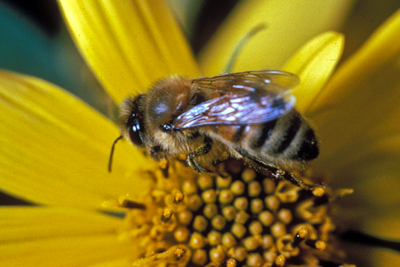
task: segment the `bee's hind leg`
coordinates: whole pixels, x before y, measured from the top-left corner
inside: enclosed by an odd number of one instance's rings
[[[237,151],[247,159],[247,163],[261,173],[268,176],[272,176],[273,178],[286,180],[291,183],[301,188],[309,191],[313,193],[314,195],[319,196],[323,195],[325,191],[325,185],[319,183],[310,185],[304,182],[301,178],[297,177],[294,173],[287,171],[283,170],[277,166],[273,165],[274,164],[264,162],[255,157],[252,156],[243,151]]]
[[[307,190],[311,192],[316,196],[321,196],[325,193],[325,188],[324,184],[308,184],[304,182],[301,178],[297,177],[294,173],[280,169],[279,167],[271,166],[269,166],[268,169],[271,173],[274,178],[282,179],[286,180],[295,185],[303,189]]]

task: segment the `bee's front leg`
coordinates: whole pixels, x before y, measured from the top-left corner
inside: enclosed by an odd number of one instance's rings
[[[207,173],[208,169],[201,165],[198,160],[195,159],[196,157],[205,155],[210,152],[210,151],[212,147],[212,139],[206,136],[204,138],[204,143],[197,149],[193,152],[188,155],[186,160],[188,165],[197,172],[201,173],[206,171]]]
[[[168,151],[164,149],[159,145],[154,145],[149,149],[149,153],[152,158],[156,161],[159,162],[159,166],[165,178],[168,178],[169,174],[169,166],[168,155],[169,155]]]
[[[154,159],[152,160],[159,161],[163,159],[168,158],[168,151],[163,148],[159,145],[155,145],[151,147],[150,147],[149,151],[149,155]]]

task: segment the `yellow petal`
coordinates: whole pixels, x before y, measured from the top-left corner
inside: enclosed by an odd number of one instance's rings
[[[105,88],[114,99],[118,103],[128,96],[142,91],[148,87],[155,81],[171,74],[180,74],[194,77],[198,76],[198,70],[190,50],[182,33],[170,12],[167,5],[162,1],[98,1],[94,0],[84,1],[68,1],[60,0],[59,2],[71,34],[86,61]]]
[[[400,8],[400,2],[397,0],[387,0],[383,3],[378,1],[370,0],[365,1],[357,1],[353,6],[351,13],[346,22],[341,28],[340,32],[346,36],[346,46],[343,54],[342,59],[347,58],[353,54],[356,50],[360,48],[363,44],[377,28],[381,25],[392,15],[394,11]]]
[[[365,207],[353,208],[354,214],[365,213],[365,218],[359,216],[352,222],[350,221],[345,223],[341,220],[343,213],[338,214],[337,222],[343,222],[338,226],[343,229],[345,227],[371,236],[389,241],[399,242],[400,238],[400,234],[399,230],[400,224],[400,212],[392,209],[392,207],[381,206],[379,210],[374,207],[367,208]],[[342,247],[349,257],[348,262],[354,263],[358,266],[398,266],[400,262],[400,255],[397,251],[382,247],[375,242],[376,246],[369,246],[346,242]],[[348,207],[355,205],[347,202],[347,203]],[[346,197],[338,201],[340,202],[346,199]],[[353,200],[357,200],[356,194]],[[343,203],[342,208],[346,205]],[[355,241],[363,241],[359,239]]]
[[[233,71],[241,71],[259,69],[280,69],[290,56],[306,42],[318,34],[330,30],[337,29],[343,22],[353,2],[344,0],[336,1],[332,0],[326,1],[311,0],[305,1],[276,1],[242,1],[236,8],[201,54],[200,59],[201,70],[206,76],[215,75],[221,72],[229,60],[235,47],[241,38],[261,23],[266,25],[266,29],[252,37],[244,47],[235,63]]]
[[[396,241],[400,240],[400,234],[399,230],[400,224],[400,213],[395,211],[386,209],[386,216],[379,216],[382,214],[370,214],[373,215],[378,215],[373,222],[369,221],[366,225],[365,230],[366,232],[384,239],[391,241]],[[372,262],[371,266],[396,266],[400,264],[400,254],[395,251],[386,250],[382,249],[375,249],[371,254]]]
[[[400,33],[400,10],[382,26],[377,31],[363,47],[339,68],[322,92],[318,95],[313,104],[309,109],[317,128],[317,133],[321,140],[321,157],[318,165],[322,168],[337,169],[361,150],[386,136],[398,135],[400,131],[400,124],[396,122],[400,116],[400,107],[399,103],[400,95],[400,79],[398,74],[400,58],[400,44],[397,39]]]
[[[117,218],[93,212],[79,210],[42,207],[0,207],[0,214],[0,256],[0,266],[89,266],[99,263],[114,261],[125,259],[126,266],[128,266],[126,256],[135,254],[129,250],[129,244],[118,237],[122,219]]]
[[[368,41],[351,57],[340,67],[310,108],[320,142],[321,153],[319,158],[312,164],[317,176],[329,174],[329,184],[335,188],[342,187],[354,188],[354,194],[337,202],[345,211],[341,215],[346,214],[347,220],[344,226],[382,237],[400,239],[398,228],[399,224],[400,204],[399,194],[400,188],[400,125],[398,121],[400,117],[400,78],[399,74],[400,50],[400,44],[397,39],[400,34],[400,11],[398,11],[374,33]],[[370,266],[385,266],[385,264],[373,264]],[[373,260],[378,260],[372,253]]]
[[[2,243],[23,242],[41,239],[58,238],[68,236],[87,235],[95,235],[109,233],[116,233],[122,221],[121,219],[90,211],[63,208],[41,207],[3,207],[0,208],[0,233],[0,239]]]
[[[294,54],[282,69],[294,73],[300,78],[301,84],[292,92],[296,97],[296,106],[299,111],[307,116],[307,108],[313,103],[333,71],[340,58],[343,49],[344,41],[344,37],[338,33],[332,32],[327,32],[316,37],[310,41]]]
[[[141,153],[125,142],[118,144],[112,174],[107,172],[108,159],[112,142],[119,135],[119,131],[113,123],[92,109],[76,98],[57,87],[39,79],[2,71],[0,75],[0,129],[1,147],[0,160],[1,164],[0,173],[0,182],[2,190],[27,200],[47,204],[54,204],[98,208],[104,202],[122,195],[131,194],[138,192],[137,196],[143,194],[149,183],[148,179],[132,174],[132,170],[153,167],[152,162],[143,157]]]
[[[96,263],[88,265],[86,266],[89,267],[131,267],[132,265],[132,261],[130,261],[125,258],[118,258],[120,259],[116,259],[109,261],[103,261],[100,263]]]
[[[327,87],[314,104],[313,108],[317,112],[321,109],[325,110],[347,99],[354,98],[354,95],[360,93],[354,89],[357,88],[362,89],[360,85],[371,78],[375,79],[376,75],[380,73],[380,68],[385,67],[389,63],[398,55],[400,48],[400,43],[396,41],[400,30],[400,9],[378,29],[361,48],[340,67],[330,82]],[[352,87],[352,91],[347,89]]]
[[[115,234],[103,234],[105,235],[81,236],[74,236],[59,238],[55,238],[47,240],[39,240],[28,242],[23,242],[4,244],[0,247],[0,254],[2,255],[0,262],[2,266],[47,266],[51,267],[56,266],[64,267],[75,266],[90,266],[95,264],[123,258],[130,254],[127,250],[128,245],[119,242]],[[125,266],[129,267],[129,261],[125,260]]]
[[[371,266],[400,266],[400,257],[398,252],[392,251],[387,250],[387,249],[382,248],[380,249],[376,249],[372,251],[371,252],[372,257],[371,255],[372,260],[370,263]]]

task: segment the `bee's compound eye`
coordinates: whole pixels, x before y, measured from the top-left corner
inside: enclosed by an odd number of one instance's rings
[[[141,137],[142,133],[144,130],[137,115],[136,114],[132,114],[132,115],[129,119],[127,124],[128,128],[129,136],[131,141],[136,145],[141,147],[143,146],[143,142]]]

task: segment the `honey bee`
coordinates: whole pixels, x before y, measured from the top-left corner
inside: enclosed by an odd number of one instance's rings
[[[148,92],[123,100],[118,126],[122,135],[134,145],[145,149],[154,160],[173,159],[183,154],[188,165],[197,172],[215,172],[217,164],[229,157],[244,159],[260,169],[265,169],[276,174],[294,170],[301,170],[306,162],[317,157],[319,152],[317,140],[313,130],[294,107],[295,99],[290,90],[299,84],[299,79],[293,74],[284,71],[268,70],[259,70],[225,74],[212,77],[193,79],[178,76],[174,76],[158,81]],[[292,174],[288,179],[297,184],[303,185]]]

